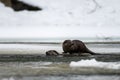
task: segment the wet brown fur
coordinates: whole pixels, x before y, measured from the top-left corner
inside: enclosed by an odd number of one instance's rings
[[[64,53],[68,53],[73,54],[75,53],[80,54],[85,53],[89,53],[93,55],[97,54],[88,49],[84,43],[82,41],[78,40],[71,40],[73,41],[69,40],[65,40],[62,45]]]
[[[50,50],[46,52],[46,56],[58,56],[60,54],[56,51],[54,50]]]

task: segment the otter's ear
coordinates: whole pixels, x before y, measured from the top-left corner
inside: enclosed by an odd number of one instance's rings
[[[62,43],[71,42],[71,40],[70,40],[66,40]]]
[[[72,41],[69,39],[67,40],[65,41]]]

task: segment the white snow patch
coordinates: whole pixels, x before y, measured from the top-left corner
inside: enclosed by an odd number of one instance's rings
[[[0,5],[0,38],[51,38],[74,37],[85,37],[104,38],[102,39],[107,38],[120,37],[120,14],[120,4],[119,6],[120,0],[96,0],[97,4],[93,1],[95,0],[19,0],[29,4],[30,4],[43,8],[43,11],[31,12],[25,10],[20,12],[16,12],[9,8],[4,6],[1,2]]]
[[[83,60],[76,62],[72,61],[70,64],[70,67],[93,67],[102,68],[115,69],[120,69],[120,62],[101,62],[94,60],[96,59],[93,59],[89,60]]]

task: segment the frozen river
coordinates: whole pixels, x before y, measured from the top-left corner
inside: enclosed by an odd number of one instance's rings
[[[63,52],[62,48],[62,44],[58,42],[59,43],[43,43],[35,42],[25,43],[27,42],[23,43],[15,43],[17,42],[13,43],[11,42],[6,44],[4,43],[0,43],[0,54],[45,54],[46,51],[51,50],[56,50],[61,53],[62,52]],[[95,52],[104,54],[107,53],[111,54],[112,52],[112,54],[119,53],[120,51],[120,43],[102,43],[104,44],[100,43],[88,43],[90,42],[86,43],[86,46],[91,50]]]
[[[88,48],[95,52],[103,54],[108,54],[106,55],[94,55],[96,56],[91,55],[87,56],[71,57],[44,57],[46,56],[39,57],[37,61],[32,61],[32,58],[31,61],[19,61],[21,60],[14,62],[16,61],[9,61],[9,60],[6,62],[1,61],[0,64],[0,80],[50,80],[48,79],[55,80],[96,80],[107,80],[105,79],[114,80],[120,80],[120,76],[119,78],[120,72],[120,44],[118,43],[99,44],[95,43],[88,43],[86,44]],[[47,50],[56,50],[61,53],[63,52],[62,49],[61,44],[7,44],[1,43],[0,46],[0,55],[7,54],[5,55],[11,54],[20,55],[18,54],[27,55],[44,55]],[[2,58],[1,59],[2,61]]]

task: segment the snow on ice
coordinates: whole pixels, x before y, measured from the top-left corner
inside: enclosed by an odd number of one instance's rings
[[[32,12],[24,10],[25,11],[16,12],[11,9],[12,8],[5,7],[1,2],[0,5],[0,38],[52,38],[75,37],[80,37],[105,38],[113,38],[120,37],[120,14],[120,4],[119,6],[120,0],[19,0],[26,3],[40,7],[43,9],[42,11]]]

